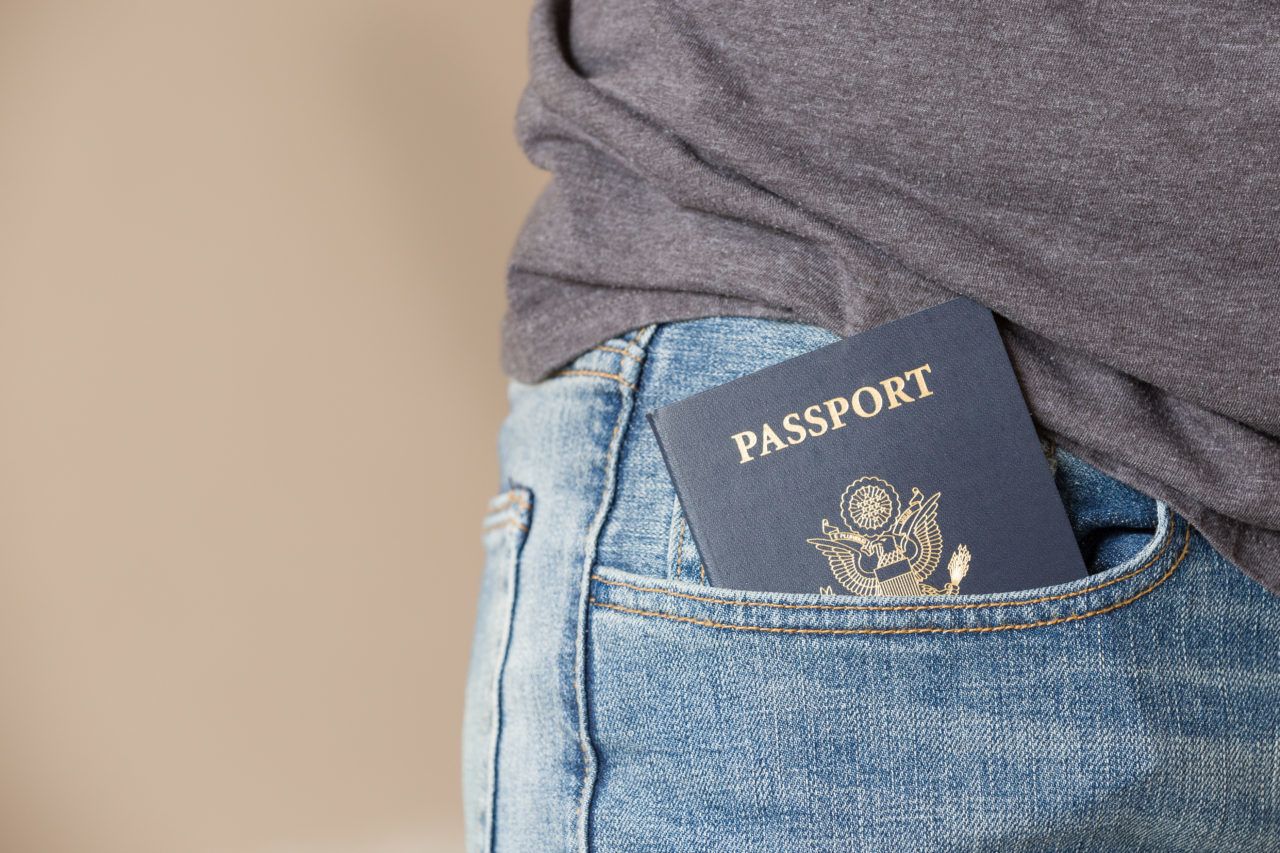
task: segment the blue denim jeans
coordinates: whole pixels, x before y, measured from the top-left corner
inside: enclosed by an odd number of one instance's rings
[[[485,520],[486,565],[467,698],[464,758],[469,845],[472,851],[1280,851],[1280,601],[1219,556],[1170,509],[1059,450],[1055,456],[1057,482],[1092,575],[1070,584],[1012,593],[931,598],[869,598],[747,592],[711,587],[643,413],[835,340],[819,328],[769,321],[718,318],[646,328],[601,344],[547,382],[511,386],[511,410],[500,437],[504,483]]]

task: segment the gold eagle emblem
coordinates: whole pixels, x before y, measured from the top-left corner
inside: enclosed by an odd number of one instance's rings
[[[841,497],[840,511],[845,527],[841,528],[822,520],[823,537],[806,540],[827,558],[834,577],[845,590],[857,595],[956,595],[968,569],[971,555],[966,545],[958,544],[947,563],[948,582],[940,589],[925,583],[938,567],[943,551],[943,541],[938,519],[939,491],[927,497],[913,486],[907,506],[903,508],[896,489],[880,477],[864,476],[849,484]],[[820,592],[832,594],[832,587],[824,587]]]

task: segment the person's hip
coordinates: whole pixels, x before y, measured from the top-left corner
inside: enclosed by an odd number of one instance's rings
[[[739,318],[717,318],[643,328],[599,345],[543,383],[511,386],[511,411],[501,435],[503,483],[485,523],[488,555],[469,685],[465,749],[468,832],[473,850],[1263,850],[1280,848],[1280,792],[1273,773],[1280,753],[1280,602],[1224,560],[1168,508],[1060,450],[1053,456],[1058,484],[1092,574],[1079,582],[1017,593],[949,596],[939,604],[903,606],[872,597],[756,593],[712,587],[644,413],[836,340],[830,333],[803,325]]]

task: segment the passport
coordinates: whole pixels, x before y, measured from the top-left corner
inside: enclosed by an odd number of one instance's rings
[[[1082,578],[1088,574],[991,311],[966,299],[956,299],[761,370],[647,413],[712,585],[740,590],[857,595],[965,595],[1032,589]]]

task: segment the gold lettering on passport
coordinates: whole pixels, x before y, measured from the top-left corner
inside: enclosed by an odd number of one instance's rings
[[[828,399],[782,416],[780,429],[769,423],[762,424],[759,430],[745,430],[730,436],[738,452],[740,465],[779,451],[845,427],[851,414],[853,420],[874,418],[882,413],[933,395],[925,377],[932,371],[928,363],[911,370],[856,389],[850,395]]]
[[[902,508],[896,489],[882,478],[865,476],[850,482],[841,497],[840,512],[845,525],[842,529],[822,519],[823,537],[807,539],[827,558],[834,577],[845,590],[858,595],[955,595],[968,571],[971,555],[966,545],[958,544],[947,564],[948,581],[941,589],[925,583],[937,569],[943,550],[943,539],[937,516],[941,491],[927,497],[915,486],[906,508]],[[834,594],[831,586],[820,588],[821,594]]]

